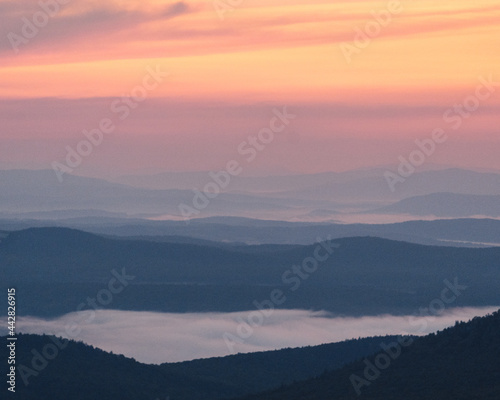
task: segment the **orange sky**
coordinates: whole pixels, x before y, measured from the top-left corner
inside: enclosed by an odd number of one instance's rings
[[[30,17],[41,8],[35,3],[24,1],[32,6],[22,10],[20,5],[2,15],[9,22],[1,27],[3,40],[0,74],[0,97],[29,97],[52,96],[77,97],[119,95],[138,79],[145,65],[159,64],[173,73],[169,85],[155,92],[154,96],[212,97],[227,98],[247,96],[257,99],[273,100],[277,97],[323,99],[342,97],[350,90],[370,87],[402,90],[419,88],[423,85],[428,89],[447,89],[470,85],[478,75],[496,71],[500,65],[500,3],[491,0],[467,1],[401,1],[402,12],[392,15],[392,20],[361,53],[353,56],[351,64],[347,63],[340,49],[340,43],[352,43],[356,27],[362,28],[373,19],[370,11],[380,12],[388,7],[386,1],[311,1],[265,1],[266,5],[247,0],[235,9],[224,13],[224,19],[220,20],[214,8],[215,2],[204,0],[174,4],[170,2],[141,0],[125,2],[73,0],[61,9],[34,38],[18,46],[19,52],[14,53],[6,36],[9,32],[20,33],[23,25],[20,15]]]
[[[222,108],[207,130],[215,139],[236,130],[240,133],[262,123],[265,113],[253,120],[249,116],[229,122],[224,120],[224,107],[271,103],[303,106],[310,112],[296,125],[302,135],[316,135],[318,139],[356,137],[388,139],[405,135],[410,144],[419,135],[427,135],[447,108],[474,92],[479,76],[500,78],[500,4],[498,0],[456,1],[331,1],[271,0],[264,2],[248,0],[219,16],[214,5],[230,1],[196,0],[181,2],[150,0],[110,1],[71,0],[44,23],[34,37],[18,41],[26,17],[30,21],[42,10],[36,1],[22,0],[15,2],[0,0],[0,98],[8,110],[0,136],[9,140],[55,138],[74,140],[96,114],[89,111],[89,118],[67,120],[75,101],[86,99],[103,105],[104,99],[126,95],[144,78],[147,65],[170,72],[169,78],[147,95],[168,102],[176,101]],[[494,93],[456,137],[494,141],[493,133],[498,125],[499,94]],[[357,30],[374,23],[372,12],[385,12],[392,2],[401,12],[390,14],[390,21],[347,61],[340,46],[353,45]],[[74,99],[61,106],[65,111],[40,120],[41,101],[29,102],[28,99]],[[200,126],[193,127],[192,116],[176,119],[172,127],[186,135],[204,135]],[[143,110],[119,129],[132,136],[140,129]],[[151,129],[150,135],[175,134],[158,128],[168,124],[156,115],[157,129]],[[333,111],[330,119],[327,109],[341,105],[357,111],[343,115]],[[29,114],[27,118],[15,118],[16,107],[24,109]],[[373,107],[384,107],[390,111],[372,114]],[[335,169],[325,162],[319,169]],[[13,99],[23,99],[27,102],[13,103]],[[314,118],[315,110],[325,110]]]

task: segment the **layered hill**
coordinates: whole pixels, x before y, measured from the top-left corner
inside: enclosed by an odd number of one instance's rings
[[[158,221],[111,217],[103,215],[98,217],[87,216],[79,218],[63,218],[63,212],[58,220],[13,219],[0,219],[0,229],[7,231],[27,229],[33,227],[65,227],[110,236],[166,242],[178,242],[180,237],[182,242],[187,242],[187,238],[228,243],[265,244],[310,244],[315,242],[318,237],[346,238],[347,237],[370,236],[428,245],[443,245],[465,247],[491,246],[500,245],[500,220],[490,219],[448,219],[428,221],[413,221],[389,224],[352,224],[288,222],[229,217],[198,218],[187,224],[183,221]]]
[[[184,312],[189,311],[241,311],[254,309],[253,300],[268,299],[272,290],[278,288],[288,297],[282,308],[327,310],[337,314],[361,315],[385,313],[412,313],[422,304],[427,304],[446,287],[445,281],[466,287],[452,306],[495,306],[500,302],[497,284],[500,278],[500,248],[459,248],[426,246],[368,237],[340,239],[313,245],[214,246],[186,243],[155,242],[144,240],[117,240],[75,230],[56,228],[40,228],[8,233],[0,240],[0,262],[4,285],[17,286],[21,292],[19,306],[23,315],[38,315],[51,316],[74,311],[83,300],[105,288],[116,273],[125,274],[130,278],[126,289],[115,299],[110,307],[123,310]]]

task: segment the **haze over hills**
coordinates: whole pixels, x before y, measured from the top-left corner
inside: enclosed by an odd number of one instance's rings
[[[8,213],[18,218],[30,218],[36,213],[40,216],[47,217],[49,213],[60,211],[68,215],[71,210],[75,210],[73,217],[80,216],[82,211],[88,214],[88,210],[96,210],[96,216],[105,212],[112,213],[124,213],[140,217],[145,216],[153,217],[167,214],[173,217],[183,218],[179,208],[180,204],[192,204],[194,195],[192,191],[180,190],[153,190],[139,189],[97,179],[66,175],[63,183],[58,182],[53,171],[48,170],[38,171],[0,171],[0,185],[3,189],[0,195],[0,211],[4,216]],[[228,194],[222,194],[211,205],[210,213],[223,214],[224,210],[235,213],[265,213],[278,210],[286,211],[290,205],[285,203],[280,199],[259,199],[250,195]],[[297,201],[296,205],[305,202]]]
[[[237,176],[232,179],[227,189],[234,192],[273,193],[285,192],[299,188],[306,189],[317,185],[338,184],[369,177],[375,178],[381,176],[386,169],[379,167],[371,169],[361,169],[342,172],[327,172],[312,174],[296,174],[257,176]],[[209,171],[201,172],[169,172],[150,175],[127,175],[113,179],[113,182],[120,183],[140,188],[163,190],[168,189],[183,189],[190,190],[194,187],[202,188],[211,179]]]
[[[228,191],[290,195],[301,193],[299,197],[331,199],[338,201],[352,200],[357,201],[374,199],[388,201],[414,196],[446,191],[465,194],[492,195],[500,194],[500,175],[498,171],[476,171],[442,166],[428,166],[414,173],[404,184],[397,186],[395,193],[390,192],[383,173],[394,170],[393,166],[383,166],[340,172],[328,172],[304,175],[262,176],[255,177],[239,176],[232,179],[228,187]],[[138,176],[130,175],[117,178],[112,181],[136,187],[159,190],[172,189],[181,189],[190,190],[194,187],[202,188],[211,179],[208,172],[170,172],[151,175],[142,175]]]
[[[408,178],[392,193],[384,177],[384,170],[379,168],[336,173],[259,177],[238,177],[215,178],[208,173],[172,173],[160,176],[159,180],[165,184],[156,183],[157,177],[130,177],[118,180],[127,184],[65,174],[61,184],[52,170],[35,171],[17,170],[0,171],[0,216],[4,218],[39,219],[58,219],[62,217],[113,216],[125,216],[143,218],[178,219],[215,216],[233,216],[272,219],[312,221],[328,221],[343,220],[353,214],[369,211],[385,215],[394,214],[396,210],[413,217],[431,214],[466,217],[474,215],[499,216],[492,203],[494,198],[487,201],[476,201],[473,209],[461,205],[472,199],[458,195],[500,196],[500,174],[453,169],[446,169],[418,172]],[[404,207],[396,202],[416,196],[432,195],[431,200],[441,192],[456,193],[456,199],[447,199],[456,203],[457,211],[448,213],[428,207]],[[201,193],[209,182],[212,192],[217,185],[219,193],[211,194]],[[189,206],[189,211],[182,211],[181,205]],[[420,203],[426,198],[414,201]]]
[[[374,212],[419,215],[424,216],[431,215],[444,218],[459,218],[475,216],[500,217],[500,196],[460,194],[452,193],[434,193],[429,195],[407,198],[395,204],[378,209]]]
[[[393,202],[404,198],[441,192],[449,192],[463,194],[488,195],[500,195],[500,174],[494,173],[477,172],[458,168],[416,172],[395,187],[395,192],[391,191],[383,175],[388,169],[380,170],[375,174],[366,174],[369,176],[355,176],[350,179],[344,179],[338,182],[332,181],[316,185],[311,184],[306,188],[297,188],[281,193],[285,196],[312,199],[328,199],[338,201],[378,201]]]

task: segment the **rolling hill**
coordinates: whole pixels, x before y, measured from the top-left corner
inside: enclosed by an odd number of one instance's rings
[[[105,238],[94,234],[62,228],[33,228],[10,233],[0,241],[0,261],[4,285],[18,286],[21,294],[19,306],[24,315],[52,316],[74,311],[83,299],[105,287],[115,274],[122,273],[132,277],[125,291],[112,302],[115,309],[139,311],[199,312],[210,311],[243,311],[255,308],[254,300],[268,298],[273,289],[281,289],[288,299],[281,307],[289,309],[312,309],[352,315],[387,313],[412,313],[421,304],[426,304],[442,291],[447,280],[467,287],[453,306],[496,306],[500,300],[497,283],[500,278],[500,248],[461,248],[426,246],[369,237],[348,238],[312,245],[212,246],[188,243],[175,243]],[[316,250],[324,258],[312,269],[311,259]]]

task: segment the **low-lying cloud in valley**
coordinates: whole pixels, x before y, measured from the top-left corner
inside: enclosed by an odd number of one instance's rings
[[[228,355],[232,354],[223,338],[224,334],[230,334],[230,338],[239,338],[241,342],[234,345],[234,352],[241,353],[271,350],[289,347],[299,347],[340,341],[353,338],[393,334],[426,334],[454,325],[455,321],[464,321],[496,311],[498,307],[458,308],[448,310],[439,316],[427,317],[393,316],[389,315],[362,317],[333,317],[325,312],[316,312],[301,310],[276,310],[268,317],[264,317],[262,325],[254,327],[251,335],[243,339],[237,331],[244,332],[242,321],[247,321],[251,312],[223,313],[192,313],[180,314],[100,310],[94,314],[87,311],[68,314],[56,319],[48,320],[30,317],[21,317],[18,322],[18,331],[23,333],[54,334],[81,341],[114,353],[123,354],[145,363],[157,363],[184,361],[194,359]],[[69,336],[64,330],[75,333]]]

